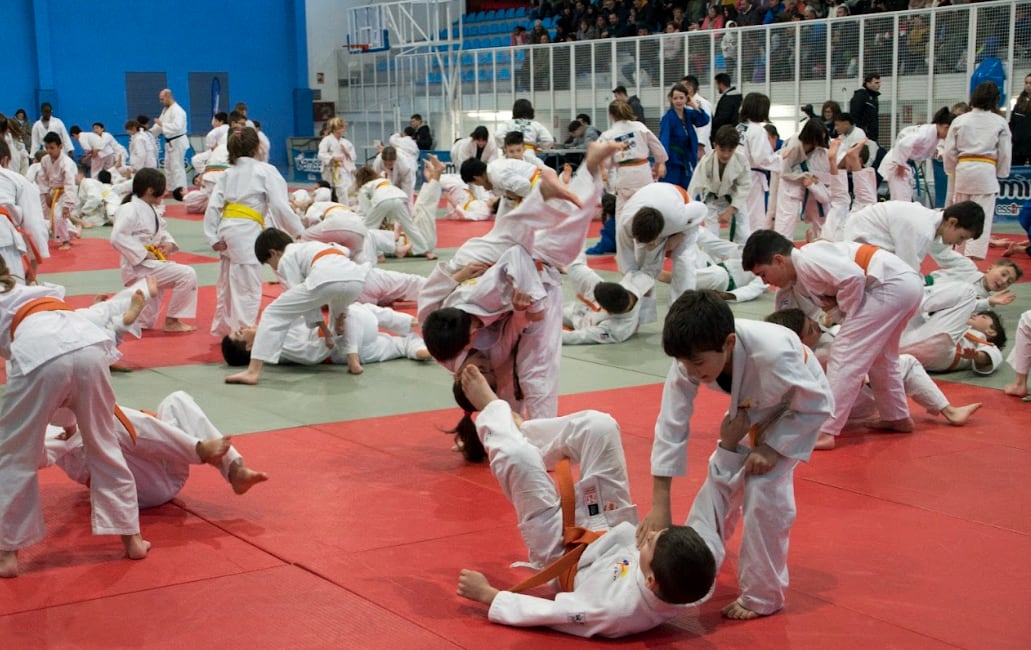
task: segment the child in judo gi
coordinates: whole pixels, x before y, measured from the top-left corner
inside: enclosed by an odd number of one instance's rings
[[[1015,346],[1006,360],[1015,371],[1015,380],[1004,387],[1004,392],[1009,395],[1021,397],[1027,400],[1028,392],[1028,374],[1031,367],[1031,309],[1021,314],[1017,332]]]
[[[726,125],[717,130],[714,141],[714,149],[703,156],[695,170],[688,188],[689,196],[700,197],[707,210],[704,226],[714,235],[719,236],[720,225],[728,225],[730,230],[729,240],[742,245],[751,232],[748,211],[748,200],[753,180],[747,157],[739,147],[740,134],[733,125]]]
[[[663,331],[663,350],[674,359],[666,378],[660,411],[655,427],[651,459],[653,482],[652,509],[638,527],[638,541],[672,524],[670,495],[673,478],[687,473],[687,446],[694,403],[702,382],[731,397],[723,426],[753,432],[749,446],[725,447],[722,428],[720,447],[710,462],[709,481],[733,478],[737,486],[728,496],[730,515],[740,507],[743,526],[738,577],[742,595],[721,610],[724,616],[734,619],[749,619],[775,613],[784,606],[788,577],[787,561],[788,537],[795,515],[793,472],[799,461],[807,461],[834,403],[829,385],[816,356],[807,350],[795,334],[777,325],[735,318],[728,305],[713,291],[690,291],[682,295],[669,310]],[[698,496],[687,521],[711,515],[712,505]],[[721,468],[720,455],[734,458],[730,471]],[[722,527],[725,541],[732,531]]]

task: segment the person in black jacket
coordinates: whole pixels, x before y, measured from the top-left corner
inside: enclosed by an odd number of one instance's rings
[[[424,123],[420,114],[413,114],[410,119],[410,125],[416,132],[414,138],[419,149],[424,151],[433,149],[434,142],[429,125]]]
[[[1016,103],[1011,111],[1009,123],[1012,135],[1012,165],[1026,165],[1031,164],[1031,75],[1027,75],[1024,80],[1023,90],[1018,97]]]
[[[742,97],[740,93],[731,83],[730,76],[726,73],[719,73],[714,78],[719,95],[711,121],[713,137],[722,125],[736,126],[739,120],[739,114]]]
[[[866,74],[864,80],[863,87],[855,91],[850,101],[849,112],[855,121],[855,125],[861,128],[870,140],[879,143],[879,91],[881,83],[879,74]]]

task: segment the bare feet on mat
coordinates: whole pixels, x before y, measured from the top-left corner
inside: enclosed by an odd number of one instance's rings
[[[140,560],[146,557],[151,546],[150,542],[143,539],[140,533],[132,535],[122,535],[121,538],[129,559]]]
[[[982,405],[981,403],[974,403],[956,407],[949,405],[940,412],[952,426],[962,426],[966,424],[971,415],[979,409]]]
[[[0,578],[13,578],[18,576],[18,562],[17,551],[0,551]]]
[[[62,243],[58,248],[58,250],[63,251],[71,250],[72,246],[70,242],[70,241],[69,241]]]
[[[218,466],[232,445],[229,436],[219,438],[199,441],[196,445],[196,451],[199,458],[202,463]]]
[[[479,369],[475,365],[469,364],[464,369],[461,374],[460,379],[463,391],[470,402],[477,410],[481,410],[491,402],[498,399],[497,395],[493,391]]]
[[[877,420],[870,422],[867,426],[868,428],[880,431],[904,433],[908,433],[912,432],[914,428],[914,424],[911,418],[908,417],[896,420]]]
[[[230,468],[229,473],[229,480],[234,492],[239,495],[246,493],[252,487],[257,484],[268,480],[268,475],[264,472],[259,472],[249,468],[244,465],[242,460],[236,460]]]
[[[1028,394],[1026,383],[1014,382],[1006,385],[1003,389],[1005,394],[1018,397],[1026,397]]]
[[[163,330],[170,333],[182,333],[193,332],[196,328],[175,318],[166,318]]]
[[[737,601],[735,601],[722,608],[721,613],[723,617],[734,620],[749,620],[761,617],[762,614],[746,608]]]
[[[825,433],[820,433],[814,447],[815,450],[833,450],[836,445],[836,436]]]
[[[225,377],[225,383],[230,384],[257,385],[259,379],[259,375],[248,370],[247,370],[231,375]]]

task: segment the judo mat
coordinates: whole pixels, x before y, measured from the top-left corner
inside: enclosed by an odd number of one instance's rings
[[[51,241],[50,258],[43,260],[39,268],[41,274],[94,271],[98,270],[115,269],[120,268],[120,256],[109,241],[110,228],[96,228],[97,232],[104,232],[109,236],[104,238],[86,237],[73,240],[72,249],[63,251],[58,250],[55,243]],[[172,260],[181,264],[192,265],[218,262],[215,256],[203,256],[181,250],[171,256]]]
[[[486,465],[466,465],[441,429],[454,425],[461,413],[453,408],[254,433],[233,439],[250,467],[268,472],[270,480],[237,497],[212,467],[194,466],[190,481],[174,502],[142,512],[141,524],[154,549],[144,562],[122,560],[117,538],[90,536],[88,494],[54,467],[40,472],[49,537],[22,553],[23,576],[0,583],[0,635],[6,647],[77,646],[181,647],[185,644],[268,647],[465,648],[588,647],[586,642],[544,629],[514,629],[488,623],[484,607],[455,595],[459,569],[475,568],[503,587],[526,577],[526,570],[508,568],[525,557],[513,512]],[[791,647],[1018,648],[1031,639],[1026,586],[1031,580],[1031,477],[1031,444],[1025,432],[1031,405],[1015,400],[999,401],[999,391],[961,384],[941,384],[954,405],[979,400],[987,404],[967,427],[950,427],[912,407],[918,430],[912,434],[876,434],[851,427],[833,452],[818,453],[796,472],[797,521],[792,532],[786,609],[774,616],[740,623],[722,620],[718,609],[737,596],[737,537],[709,602],[648,633],[605,644],[628,648]],[[601,406],[620,422],[633,495],[643,517],[650,502],[649,452],[661,384],[562,396],[560,413]],[[674,480],[674,518],[682,521],[702,480],[728,397],[703,387],[692,422],[688,476]]]

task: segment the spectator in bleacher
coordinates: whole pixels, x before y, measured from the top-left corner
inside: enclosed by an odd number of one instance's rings
[[[826,79],[826,64],[827,28],[825,23],[817,21],[816,10],[811,6],[805,6],[803,15],[805,22],[802,27],[801,40],[801,48],[800,71],[803,79]]]
[[[665,76],[668,80],[678,78],[684,74],[684,54],[683,50],[684,38],[680,33],[674,21],[671,21],[666,24],[664,32],[669,35],[662,39],[661,44]]]
[[[900,74],[927,74],[927,54],[929,35],[929,29],[926,16],[918,14],[911,17],[908,22],[908,27],[905,32],[904,48],[900,53]]]
[[[596,35],[595,38],[600,39],[608,37],[608,20],[606,14],[596,13],[594,20],[595,20],[594,25]]]
[[[777,22],[785,10],[785,8],[781,0],[767,0],[762,15],[761,24],[768,25]]]
[[[736,21],[727,21],[725,29],[722,36],[719,41],[720,51],[724,59],[724,67],[729,70],[734,70],[736,67],[735,62],[738,55],[738,42],[737,25]]]
[[[534,23],[532,28],[529,33],[529,38],[530,44],[537,44],[541,43],[542,36],[548,35],[548,31],[543,28],[542,20],[537,19]]]
[[[718,97],[711,120],[711,131],[714,135],[723,125],[737,125],[739,118],[739,112],[742,99],[742,95],[731,82],[731,77],[726,73],[720,73],[715,76],[714,80],[718,93]]]
[[[692,23],[699,24],[706,14],[706,0],[687,0],[685,11],[685,20],[687,24],[683,30],[688,31]]]
[[[575,33],[578,24],[575,20],[573,14],[573,8],[567,1],[561,8],[559,15],[554,25],[556,30],[557,41],[563,41],[567,35]]]
[[[740,26],[745,27],[759,25],[762,21],[762,14],[758,9],[757,4],[757,0],[738,0],[736,6],[737,14],[736,21]]]
[[[606,29],[603,37],[610,38],[621,38],[634,35],[633,28],[628,24],[621,21],[619,16],[616,12],[608,13]]]
[[[532,48],[530,54],[532,61],[532,69],[531,90],[536,91],[544,91],[549,88],[551,80],[552,48]],[[551,43],[550,35],[546,30],[540,37],[538,43],[541,45],[546,45]]]
[[[1031,74],[1024,77],[1023,90],[1019,95],[1010,115],[1009,125],[1012,133],[1012,165],[1031,165]]]
[[[620,85],[613,89],[613,93],[614,99],[621,100],[627,102],[634,111],[637,121],[643,122],[645,121],[644,110],[639,98],[635,95],[630,97],[625,86]]]
[[[513,30],[510,39],[510,45],[514,47],[521,47],[529,44],[529,35],[526,29],[521,25],[517,25]]]
[[[877,143],[879,134],[879,91],[881,84],[880,75],[875,73],[867,73],[864,78],[863,86],[855,91],[850,101],[849,112],[853,117],[855,126],[861,128],[869,140]]]
[[[713,3],[708,6],[707,10],[707,14],[700,24],[700,29],[705,30],[719,30],[723,28],[725,19],[721,5],[716,4],[717,0],[713,0]]]
[[[653,0],[635,0],[633,7],[636,14],[636,21],[638,25],[644,24],[650,33],[656,30],[659,24],[659,15],[658,10]]]
[[[846,20],[839,25],[835,25],[831,32],[831,61],[833,78],[842,78],[855,76],[858,64],[857,57],[859,38],[858,23],[853,20]],[[851,15],[849,8],[843,4],[839,4],[836,8],[835,18],[847,18]]]
[[[598,37],[598,33],[597,29],[588,19],[585,15],[579,22],[579,27],[575,34],[578,41],[592,40]]]
[[[415,131],[414,139],[419,150],[433,150],[434,140],[429,125],[423,122],[421,114],[413,114],[410,118],[410,125]]]

